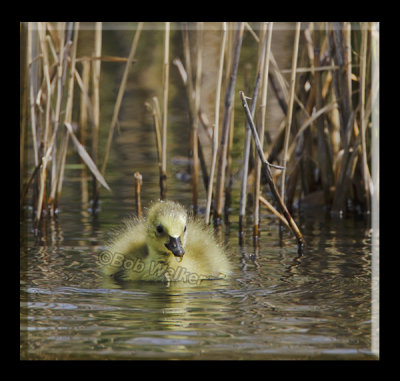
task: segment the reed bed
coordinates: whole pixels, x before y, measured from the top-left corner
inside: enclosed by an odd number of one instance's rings
[[[290,68],[279,68],[272,47],[276,30],[274,23],[221,23],[217,78],[215,82],[214,124],[208,126],[211,158],[207,167],[199,137],[199,125],[205,125],[202,107],[202,79],[208,68],[203,59],[204,35],[207,23],[197,23],[189,29],[187,22],[180,24],[183,62],[172,54],[170,42],[174,32],[168,22],[163,24],[164,40],[163,62],[159,65],[164,77],[160,85],[161,103],[156,95],[144,104],[152,115],[160,178],[160,199],[167,199],[167,149],[170,70],[178,70],[187,93],[190,140],[187,148],[190,153],[192,202],[194,212],[198,213],[200,204],[204,202],[206,223],[222,224],[222,213],[227,213],[232,187],[240,187],[239,237],[243,238],[247,216],[252,218],[254,238],[259,235],[260,206],[265,206],[294,234],[300,246],[305,241],[291,214],[295,206],[320,208],[339,216],[354,212],[367,217],[371,210],[371,197],[378,192],[371,179],[371,131],[374,105],[377,101],[379,86],[371,80],[374,72],[371,62],[377,59],[377,40],[376,26],[371,23],[296,23],[293,32],[292,64]],[[80,23],[30,23],[21,24],[21,43],[25,53],[21,58],[21,78],[24,82],[21,93],[21,168],[24,168],[26,136],[30,135],[32,140],[32,166],[21,189],[21,207],[30,189],[35,222],[38,228],[43,217],[55,214],[61,194],[69,143],[73,144],[92,179],[91,209],[97,214],[101,187],[108,189],[106,168],[129,74],[135,61],[143,24],[139,23],[133,34],[128,57],[102,56],[102,23],[95,23],[92,56],[77,56]],[[126,65],[116,99],[103,158],[99,161],[100,96],[101,62],[109,60]],[[251,64],[255,67],[252,89],[246,94],[237,84],[246,64],[242,54],[245,33],[258,42],[258,52],[254,52]],[[271,97],[275,97],[284,115],[281,126],[268,126],[266,109]],[[244,130],[243,154],[238,170],[232,158],[233,140],[240,128]],[[135,172],[136,211],[141,214],[141,200],[142,175]],[[199,183],[200,169],[207,198],[199,201]],[[88,188],[82,185],[83,198],[88,202]],[[74,102],[75,93],[80,93],[79,102]],[[270,192],[263,191],[263,184],[268,184]],[[271,130],[278,131],[271,140]],[[244,125],[236,121],[245,119]]]

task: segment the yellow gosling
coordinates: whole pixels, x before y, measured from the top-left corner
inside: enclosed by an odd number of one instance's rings
[[[121,280],[171,281],[184,282],[191,284],[199,284],[202,279],[219,279],[227,277],[231,272],[231,265],[222,247],[218,245],[211,230],[199,221],[189,217],[184,207],[176,202],[168,201],[164,202],[160,201],[153,204],[148,211],[146,219],[139,220],[135,219],[129,220],[122,232],[111,241],[106,250],[99,258],[105,275]]]

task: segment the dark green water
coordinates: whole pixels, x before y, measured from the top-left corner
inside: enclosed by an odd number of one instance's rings
[[[220,281],[206,281],[195,287],[173,284],[137,283],[120,285],[106,280],[98,272],[98,258],[110,231],[119,225],[122,219],[134,213],[134,171],[140,171],[143,176],[142,203],[146,206],[159,196],[157,160],[151,119],[143,104],[152,96],[161,94],[160,83],[152,73],[162,76],[162,31],[144,31],[143,44],[139,43],[137,57],[147,57],[145,63],[137,62],[130,77],[127,93],[120,116],[120,129],[115,138],[106,177],[113,192],[101,191],[100,213],[94,217],[89,213],[89,205],[81,200],[82,171],[71,146],[58,217],[47,223],[47,234],[38,241],[33,236],[30,206],[25,205],[21,225],[21,358],[28,359],[375,359],[375,354],[372,312],[372,232],[370,223],[358,218],[332,219],[321,211],[294,213],[307,243],[305,251],[299,256],[294,238],[285,231],[280,235],[278,222],[262,209],[260,249],[253,248],[250,225],[243,246],[238,245],[237,230],[239,171],[234,172],[234,197],[229,225],[222,228],[221,237],[228,245],[228,253],[235,270],[231,279]],[[182,90],[179,75],[171,67],[168,155],[168,197],[190,207],[191,198],[190,183],[181,180],[188,167],[175,159],[187,155],[186,144],[189,138],[186,104],[179,95]],[[121,65],[103,63],[102,114],[103,138],[107,134],[118,83],[123,69]],[[106,31],[103,38],[108,45],[105,55],[126,55],[133,31],[128,29]],[[240,115],[234,142],[233,167],[240,168],[242,147]],[[276,38],[287,50],[285,32],[283,27]],[[179,33],[175,38],[171,56],[179,52]],[[280,119],[279,111],[271,105],[271,120]],[[252,56],[250,47],[243,55],[243,66]],[[201,187],[200,204],[205,207],[205,193]]]

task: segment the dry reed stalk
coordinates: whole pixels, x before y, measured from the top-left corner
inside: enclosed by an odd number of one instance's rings
[[[160,127],[161,129],[161,114],[158,99],[157,97],[153,97],[151,101],[151,103],[146,102],[145,105],[148,110],[152,113],[153,119],[153,124],[155,132],[156,140],[157,155],[160,177],[161,179],[162,175],[162,141]]]
[[[92,127],[92,158],[95,164],[98,160],[98,145],[100,121],[100,84],[101,64],[101,60],[92,60],[92,95],[93,99],[92,101],[94,121]],[[102,50],[102,22],[95,22],[94,43],[94,48],[93,57],[100,57]],[[99,189],[95,177],[93,177],[92,192],[93,203],[92,208],[92,213],[96,213],[98,206],[99,195],[98,194]]]
[[[295,222],[291,216],[285,205],[273,180],[270,168],[271,167],[282,169],[282,167],[273,165],[268,162],[265,158],[263,150],[248,106],[244,93],[240,90],[240,95],[243,107],[251,129],[257,152],[262,162],[262,167],[264,171],[266,178],[268,184],[270,188],[276,202],[277,202],[282,213],[286,219],[292,231],[297,239],[297,243],[300,250],[303,247],[305,243],[304,239],[300,231]]]
[[[197,25],[197,46],[196,69],[195,91],[194,98],[193,115],[191,133],[192,159],[192,174],[191,178],[192,182],[192,195],[193,211],[196,216],[198,209],[198,182],[199,162],[198,127],[199,123],[200,101],[201,84],[202,66],[202,50],[203,28],[203,23],[199,22]]]
[[[45,41],[46,27],[45,23],[38,23],[38,32],[40,45],[42,54],[43,72],[45,81],[46,89],[46,99],[45,122],[45,126],[43,134],[41,137],[41,144],[43,148],[43,152],[47,152],[48,138],[50,131],[50,122],[51,100],[51,83],[49,69],[49,65],[47,45]],[[42,214],[42,209],[45,197],[45,191],[47,172],[48,155],[44,155],[42,159],[41,164],[41,169],[39,175],[39,194],[37,207],[36,214],[36,221],[39,222]]]
[[[182,75],[183,73],[183,67],[181,64],[181,73],[184,84],[186,89],[189,106],[189,112],[190,122],[191,124],[194,117],[193,101],[193,97],[194,91],[193,92],[192,73],[191,56],[190,51],[189,32],[187,23],[183,23],[183,50],[185,66],[184,70],[186,70],[186,75]]]
[[[246,119],[245,126],[246,130],[245,137],[242,171],[239,218],[239,242],[242,243],[244,232],[244,222],[247,199],[247,192],[248,172],[250,156],[251,142],[251,132],[248,121]],[[260,39],[255,35],[256,39],[259,43],[259,50],[255,82],[252,95],[252,102],[250,107],[250,111],[253,118],[254,116],[261,80],[261,73],[264,68],[265,48],[266,50],[267,38],[266,31],[263,24],[260,34],[262,32],[264,37]]]
[[[94,61],[113,62],[117,62],[124,63],[128,62],[128,58],[124,57],[112,56],[84,56],[77,58],[76,62]],[[135,63],[136,61],[137,60],[132,60],[132,63]]]
[[[214,216],[216,226],[221,224],[222,207],[223,203],[222,201],[225,182],[225,175],[227,156],[227,147],[229,135],[230,119],[233,106],[234,91],[236,80],[240,53],[243,35],[243,30],[244,26],[243,23],[238,23],[235,34],[232,56],[232,62],[229,79],[228,87],[226,91],[224,112],[220,143],[220,151],[218,163],[216,191],[216,212]]]
[[[66,56],[65,52],[67,48],[64,48],[64,39],[65,23],[59,23],[59,29],[61,32],[59,38],[59,54],[57,58],[57,95],[54,119],[55,119],[53,135],[51,144],[52,146],[52,159],[51,182],[51,188],[49,200],[49,204],[51,208],[51,213],[55,213],[55,202],[54,198],[57,181],[57,148],[56,141],[60,123],[61,106],[63,95],[64,86],[63,75],[66,62],[65,60]]]
[[[177,58],[173,60],[179,72],[185,87],[189,107],[188,109],[190,129],[190,134],[189,155],[191,162],[191,178],[192,196],[194,213],[196,214],[198,208],[197,204],[198,186],[198,167],[199,163],[202,172],[203,182],[207,194],[208,188],[209,178],[202,148],[198,132],[199,123],[204,125],[211,140],[208,129],[208,124],[205,120],[200,109],[200,85],[201,75],[201,61],[198,63],[196,71],[200,71],[200,74],[196,73],[196,82],[195,89],[193,89],[191,70],[191,59],[188,28],[186,22],[183,26],[183,48],[186,70],[181,61]],[[201,51],[197,51],[197,60],[201,58]],[[193,152],[197,150],[197,154]],[[199,33],[197,35],[199,39]]]
[[[292,158],[293,153],[296,148],[296,144],[301,135],[305,132],[304,131],[324,114],[329,112],[333,110],[337,107],[337,101],[335,100],[321,108],[310,116],[310,117],[306,119],[296,133],[288,149],[288,159]]]
[[[37,128],[36,124],[37,122],[36,118],[35,101],[35,91],[34,84],[35,80],[33,70],[34,65],[33,60],[33,48],[34,44],[33,27],[32,22],[28,22],[27,53],[27,58],[29,65],[29,89],[30,107],[30,111],[33,147],[34,155],[34,160],[35,166],[39,166],[39,158],[37,142],[37,136],[36,132]]]
[[[77,83],[81,91],[81,101],[84,100],[84,104],[80,104],[81,108],[84,107],[84,110],[80,109],[80,119],[84,113],[85,117],[84,125],[83,128],[81,123],[80,125],[80,133],[85,135],[85,141],[87,132],[85,127],[87,124],[87,114],[88,112],[92,126],[94,122],[94,114],[92,105],[90,97],[88,93],[90,74],[90,70],[91,66],[89,61],[83,61],[83,67],[82,78],[80,77],[79,72],[75,69],[74,75]]]
[[[139,39],[143,26],[143,22],[139,22],[135,35],[132,41],[131,47],[119,88],[115,105],[114,106],[113,114],[108,136],[106,144],[105,153],[101,170],[102,175],[104,176],[111,146],[113,136],[115,128],[118,122],[118,117],[123,98],[130,69],[136,52],[137,46]]]
[[[135,194],[136,208],[137,216],[140,220],[142,218],[142,214],[141,197],[141,190],[142,180],[142,176],[139,172],[135,172],[134,174],[135,184]]]
[[[326,25],[327,30],[329,50],[331,55],[333,55],[333,61],[339,68],[339,70],[332,70],[333,82],[336,97],[339,103],[340,131],[342,147],[346,148],[350,142],[350,133],[348,128],[353,129],[353,125],[350,126],[348,122],[352,111],[352,104],[351,95],[349,87],[348,71],[349,67],[346,63],[345,58],[345,52],[343,26],[343,22],[338,23],[332,23],[332,31],[329,30],[329,24]]]
[[[233,175],[231,169],[231,164],[232,160],[231,155],[231,151],[233,143],[234,129],[234,117],[235,111],[233,107],[232,109],[229,128],[227,150],[226,160],[225,173],[226,180],[225,181],[225,187],[224,192],[225,196],[224,205],[224,216],[226,224],[230,223],[229,222],[229,211],[231,203],[231,194],[233,183]]]
[[[202,147],[199,136],[198,138],[198,157],[201,170],[202,174],[204,188],[206,193],[208,192],[209,177],[206,163]]]
[[[366,141],[366,127],[367,121],[365,117],[365,104],[366,82],[367,51],[367,46],[368,34],[367,23],[361,23],[362,30],[361,35],[360,62],[360,102],[359,106],[360,112],[361,134],[361,168],[362,180],[364,189],[365,205],[365,210],[369,213],[371,209],[370,190],[370,175],[367,162]]]
[[[167,155],[166,151],[167,147],[167,135],[168,103],[169,74],[169,51],[170,29],[170,23],[166,21],[165,26],[164,55],[163,80],[163,92],[162,115],[162,129],[161,133],[162,137],[162,141],[161,164],[162,174],[160,178],[160,199],[165,201],[166,197],[167,163]]]
[[[349,94],[352,94],[352,80],[351,76],[352,72],[352,64],[351,43],[351,23],[349,22],[345,22],[343,32],[344,36],[345,50],[344,55],[345,53],[345,59],[347,78],[347,85],[349,90]]]
[[[286,126],[284,143],[282,164],[283,168],[281,180],[281,196],[284,201],[285,198],[285,180],[287,161],[288,157],[287,156],[290,134],[292,120],[293,106],[295,94],[294,93],[295,89],[296,73],[297,62],[299,43],[300,32],[301,22],[297,22],[296,25],[293,52],[291,69],[290,88],[289,95],[288,110],[286,118]]]
[[[227,33],[226,32],[226,22],[223,22],[222,29],[222,38],[220,54],[219,61],[219,66],[217,84],[216,88],[215,109],[215,116],[212,137],[212,155],[210,168],[210,172],[207,195],[207,199],[205,219],[205,223],[208,225],[210,222],[210,216],[212,196],[214,178],[216,161],[218,148],[219,125],[220,105],[220,99],[222,79],[224,59],[224,54],[225,50]]]
[[[324,118],[323,117],[316,119],[317,135],[317,154],[319,161],[320,172],[325,204],[330,206],[331,200],[330,190],[334,182],[333,167],[333,162],[328,137],[325,131]],[[319,111],[323,108],[322,103],[322,80],[320,71],[314,70],[315,107]],[[314,32],[314,67],[318,68],[320,64],[320,30],[317,28]]]
[[[87,90],[89,86],[90,72],[90,61],[82,61],[82,78],[79,82],[79,75],[77,71],[75,73],[77,77],[77,81],[81,88],[80,103],[80,117],[79,121],[80,129],[80,141],[84,146],[86,143],[86,129],[88,121],[88,110],[90,103],[90,98],[88,97]]]
[[[28,41],[27,36],[28,31],[27,26],[20,22],[20,196],[22,190],[24,171],[25,173],[25,160],[26,162],[25,150],[27,123],[28,92],[27,88],[28,80],[29,62],[27,59],[27,45],[26,45]]]
[[[73,29],[73,36],[71,58],[70,68],[68,82],[68,87],[67,100],[65,112],[65,118],[64,123],[71,123],[72,117],[73,102],[74,82],[75,75],[74,77],[75,68],[77,47],[79,31],[79,22],[70,24],[70,28]],[[60,165],[58,169],[59,174],[57,187],[55,198],[55,201],[57,204],[61,193],[63,183],[65,164],[68,144],[69,136],[68,130],[64,135],[62,140],[60,153],[59,160]]]
[[[260,104],[261,114],[258,134],[260,141],[261,147],[263,147],[265,126],[268,83],[269,66],[271,46],[272,36],[272,32],[273,24],[269,22],[268,27],[268,34],[265,29],[265,39],[267,43],[266,49],[264,51],[265,57],[263,61],[262,71],[263,75],[263,80],[261,92],[261,106]],[[254,201],[253,224],[253,236],[257,241],[259,234],[259,206],[260,188],[261,168],[262,164],[261,161],[256,159],[255,164]]]
[[[281,222],[290,230],[292,230],[291,229],[287,221],[283,215],[275,209],[271,203],[261,195],[259,195],[259,201],[268,208],[271,212],[273,214],[277,217],[278,217]]]
[[[379,107],[380,103],[379,92],[380,94],[379,85],[380,68],[379,51],[380,42],[379,37],[379,23],[371,23],[371,41],[370,45],[371,51],[371,131],[372,160],[371,161],[371,173],[373,182],[371,188],[371,209],[373,221],[373,225],[378,226],[379,222],[379,211],[380,189],[380,177],[379,173],[380,163],[380,151],[379,114]],[[372,229],[375,231],[373,235],[373,242],[377,243],[377,234],[379,234],[379,229]]]
[[[98,169],[96,165],[84,147],[79,141],[75,135],[72,128],[71,124],[69,122],[65,122],[64,124],[68,132],[71,137],[77,151],[79,155],[84,162],[90,170],[98,182],[102,185],[109,191],[111,190]]]
[[[355,120],[354,110],[352,112],[352,103],[348,86],[349,84],[347,71],[348,67],[345,61],[345,57],[343,37],[343,23],[333,23],[331,31],[328,22],[326,28],[329,50],[334,62],[340,69],[332,72],[332,78],[334,93],[338,103],[340,127],[340,135],[341,147],[343,151],[343,156],[340,167],[338,179],[335,188],[335,193],[332,206],[332,213],[341,215],[345,208],[346,204],[346,198],[348,193],[349,179],[346,178],[346,173],[348,173],[348,165],[351,165],[351,152],[350,154],[351,140],[354,132]]]
[[[80,116],[79,120],[80,130],[79,129],[80,135],[79,134],[80,143],[84,146],[86,146],[87,129],[88,119],[88,114],[89,106],[91,109],[90,99],[87,93],[87,89],[89,88],[90,72],[90,66],[91,66],[89,61],[82,61],[82,79],[80,84],[79,79],[79,75],[77,71],[75,71],[75,75],[78,83],[81,89],[80,98]],[[82,208],[86,214],[89,207],[89,192],[87,170],[85,166],[81,169],[81,194]]]

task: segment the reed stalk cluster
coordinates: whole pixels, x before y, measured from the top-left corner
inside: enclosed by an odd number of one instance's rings
[[[62,188],[69,143],[71,141],[85,166],[83,170],[88,169],[93,176],[91,201],[91,209],[94,213],[98,210],[99,190],[101,186],[110,190],[105,178],[105,173],[112,141],[113,133],[118,122],[118,116],[129,72],[131,68],[143,23],[139,23],[133,38],[129,58],[102,56],[102,22],[95,23],[93,53],[90,57],[77,57],[80,23],[66,23],[30,22],[21,24],[21,51],[25,52],[21,57],[21,79],[23,84],[21,94],[21,175],[23,167],[27,130],[31,128],[34,166],[26,182],[21,181],[21,207],[24,202],[29,189],[31,187],[35,223],[38,228],[45,215],[54,215],[57,211]],[[125,68],[119,89],[102,162],[98,157],[100,114],[101,61],[125,62]],[[88,202],[87,183],[82,185],[82,194]],[[73,114],[79,120],[79,124],[72,121]],[[73,100],[77,93],[79,97],[79,102]]]
[[[373,81],[377,76],[371,63],[377,60],[378,45],[375,23],[328,22],[296,23],[294,28],[291,68],[279,68],[272,47],[276,31],[274,23],[221,23],[218,71],[215,87],[215,113],[210,135],[211,157],[207,166],[199,136],[202,111],[202,76],[208,69],[203,57],[205,23],[195,23],[190,31],[187,23],[181,24],[183,62],[170,53],[171,24],[167,22],[164,26],[163,82],[160,86],[162,93],[161,103],[155,96],[145,104],[152,115],[160,176],[160,199],[167,199],[167,152],[169,77],[170,70],[178,70],[185,88],[189,114],[191,181],[193,210],[197,214],[199,205],[199,177],[202,176],[206,195],[205,221],[209,224],[213,215],[215,225],[221,224],[223,215],[229,210],[230,194],[233,180],[240,184],[239,233],[243,236],[247,217],[252,216],[254,237],[259,235],[260,205],[266,206],[302,242],[301,233],[290,214],[294,204],[322,207],[338,215],[352,211],[367,215],[370,211],[374,186],[371,176],[371,123],[373,110],[378,98],[379,87]],[[21,58],[21,77],[24,84],[21,94],[21,162],[28,128],[31,129],[34,165],[21,190],[21,206],[31,186],[35,219],[38,223],[44,214],[55,212],[61,193],[69,142],[75,147],[85,166],[92,174],[92,210],[97,211],[100,186],[109,189],[106,180],[106,168],[129,72],[132,67],[143,24],[139,24],[133,35],[128,58],[102,56],[102,23],[95,23],[93,53],[91,57],[76,57],[80,23],[54,23],[38,22],[21,25],[21,42],[26,48]],[[118,93],[102,161],[98,156],[100,113],[100,94],[101,64],[105,59],[126,63]],[[241,53],[245,33],[259,43],[252,64],[256,67],[252,89],[247,94],[236,85],[244,63]],[[242,166],[236,174],[232,168],[232,141],[239,128],[244,130]],[[270,126],[267,122],[267,105],[271,97],[276,97],[284,115],[281,126]],[[137,210],[141,214],[140,192],[142,181],[141,174],[135,173]],[[235,122],[235,110],[245,116],[245,125]],[[263,193],[262,184],[268,184],[271,193]],[[78,118],[79,123],[73,123],[73,107]],[[279,131],[271,139],[271,129]],[[73,101],[78,92],[81,102]]]

